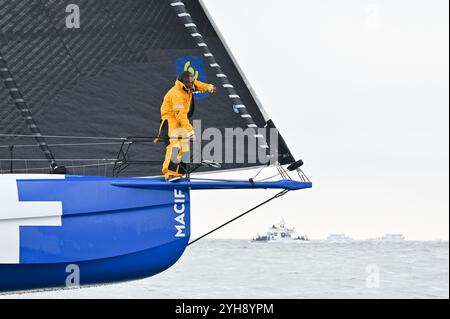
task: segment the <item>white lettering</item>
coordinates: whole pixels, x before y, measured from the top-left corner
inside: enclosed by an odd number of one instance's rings
[[[175,237],[179,237],[183,238],[186,237],[185,232],[184,234],[185,226],[176,225],[175,227],[177,231],[176,235],[175,236]]]
[[[175,310],[175,313],[180,314],[200,314],[204,317],[206,317],[208,314],[210,307],[211,306],[193,306],[187,305],[183,303],[181,306],[177,306]]]
[[[174,192],[175,197],[176,199],[180,199],[180,198],[184,199],[185,197],[184,193],[180,190],[175,189]]]
[[[185,210],[185,205],[183,204],[180,205],[181,208],[178,208],[178,206],[176,203],[174,206],[174,211],[178,214],[183,214]]]
[[[66,27],[69,29],[80,29],[81,25],[80,21],[80,9],[78,5],[74,4],[71,4],[66,7],[66,13],[70,13],[69,14],[66,18]]]
[[[175,189],[174,192],[175,202],[174,207],[174,211],[177,215],[174,219],[176,223],[175,228],[177,232],[176,231],[175,237],[182,238],[186,237],[185,228],[186,230],[185,224],[186,226],[185,218],[186,204],[185,206],[186,198],[186,197],[183,191]]]
[[[66,267],[66,273],[69,273],[69,276],[67,276],[66,281],[66,287],[69,288],[79,288],[80,286],[80,270],[79,266],[74,264],[71,264]]]
[[[176,222],[177,220],[181,225],[185,225],[184,217],[186,217],[184,216],[186,215],[182,214],[175,218]]]

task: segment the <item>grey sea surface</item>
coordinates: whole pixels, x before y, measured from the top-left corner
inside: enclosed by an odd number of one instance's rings
[[[299,241],[260,243],[243,240],[203,240],[187,249],[185,254],[175,266],[160,275],[142,280],[120,284],[95,287],[0,296],[0,298],[192,298],[229,298],[233,299],[250,298],[388,298],[449,298],[449,243],[445,241],[424,242],[414,241],[387,242],[381,241],[361,241],[339,242],[318,241],[304,242]]]

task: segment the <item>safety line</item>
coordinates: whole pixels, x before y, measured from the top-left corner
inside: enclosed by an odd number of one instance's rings
[[[62,136],[44,135],[30,135],[10,134],[6,134],[0,133],[0,137],[16,137],[35,138],[38,136],[44,138],[49,138],[70,139],[84,139],[105,140],[118,140],[122,141],[127,140],[127,138],[111,137],[93,137],[73,136]]]

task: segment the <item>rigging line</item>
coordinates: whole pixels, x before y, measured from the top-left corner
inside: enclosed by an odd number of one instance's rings
[[[109,143],[87,143],[67,144],[50,144],[48,145],[52,147],[71,146],[91,146],[110,145],[122,145],[122,143],[114,142],[116,143],[111,142]],[[39,145],[14,145],[14,148],[30,148],[39,147]],[[0,146],[0,148],[8,148],[11,146],[9,145],[2,145],[4,146]]]
[[[70,169],[77,168],[85,168],[94,167],[107,166],[111,166],[115,164],[116,163],[102,163],[98,164],[82,165],[78,165],[66,166],[66,168],[72,168]],[[47,168],[27,168],[23,169],[14,169],[14,171],[26,172],[33,171],[40,171],[49,169]],[[85,175],[84,173],[83,175]]]
[[[115,161],[115,159],[58,159],[59,161],[63,161],[63,162],[67,161],[78,162],[89,162],[108,161]],[[10,159],[0,158],[0,161],[15,161],[19,162],[20,161],[39,162],[46,161],[46,159]]]
[[[72,136],[63,136],[43,135],[29,135],[9,134],[0,134],[0,137],[17,137],[34,138],[39,137],[46,138],[50,138],[71,139],[83,139],[104,140],[115,140],[126,141],[127,139],[128,138],[110,137],[92,137]]]
[[[249,182],[249,180],[239,180],[221,179],[214,179],[196,178],[190,178],[191,181],[197,181],[214,182],[228,182],[232,183],[239,182]]]
[[[279,167],[278,170],[280,174],[280,176],[284,179],[286,179],[286,175]]]
[[[198,178],[192,178],[191,176],[190,180],[199,181],[207,181],[218,182],[216,181],[225,182],[249,182],[249,179],[242,179],[242,180],[237,179],[233,180],[229,179],[216,179]],[[262,182],[270,180],[277,177],[281,175],[280,173],[279,173],[272,176],[265,178],[257,180],[254,178],[250,179],[256,182]],[[291,178],[282,178],[288,180]]]
[[[264,165],[253,178],[254,181],[266,167]]]
[[[262,182],[270,180],[276,177],[280,176],[284,179],[287,179],[285,178],[279,173],[278,174],[262,179],[258,180],[258,182]]]
[[[278,164],[277,169],[283,179],[290,180],[291,180],[290,176],[288,174],[280,164],[279,166]]]
[[[264,178],[257,180],[258,182],[262,182],[270,180],[279,176],[284,180],[292,180],[292,179],[289,175],[283,168],[282,166],[277,166],[277,169],[278,173],[272,176]],[[253,178],[253,180],[256,180],[256,178]],[[258,176],[260,172],[256,175]],[[267,167],[262,167],[265,168]]]
[[[302,169],[299,169],[299,173],[301,173],[301,175],[308,181],[306,182],[311,182],[311,181],[307,175],[306,175]]]
[[[196,243],[204,238],[234,222],[235,221],[245,216],[259,208],[267,204],[272,201],[281,197],[285,195],[290,191],[288,190],[284,190],[279,193],[263,202],[254,207],[240,215],[236,217],[224,224],[220,226],[205,234],[189,243],[188,246],[190,246]]]

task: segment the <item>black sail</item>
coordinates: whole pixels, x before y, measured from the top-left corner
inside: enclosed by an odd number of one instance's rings
[[[29,173],[47,173],[52,162],[67,166],[70,174],[111,176],[118,157],[119,150],[129,147],[127,137],[149,137],[132,144],[126,158],[131,164],[120,176],[152,176],[161,174],[161,163],[164,157],[164,143],[155,145],[148,141],[159,132],[160,108],[164,95],[172,87],[179,72],[190,67],[199,74],[199,79],[216,85],[219,89],[215,96],[196,95],[194,119],[202,120],[202,128],[214,127],[223,132],[227,128],[275,128],[274,124],[262,109],[228,50],[199,1],[140,0],[0,0],[0,79],[4,84],[0,89],[0,172]],[[278,155],[280,164],[289,164],[295,160],[280,135]],[[244,162],[239,164],[224,164],[223,169],[247,168],[261,164]],[[79,26],[70,19],[79,10]],[[265,136],[264,143],[270,145],[269,137]]]

